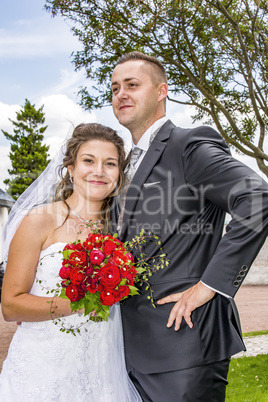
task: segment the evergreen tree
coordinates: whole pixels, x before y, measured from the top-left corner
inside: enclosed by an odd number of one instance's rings
[[[43,125],[45,121],[45,116],[43,112],[43,106],[36,110],[34,105],[32,105],[26,98],[24,108],[15,114],[17,121],[10,120],[13,125],[13,135],[3,130],[2,131],[6,138],[11,141],[11,151],[9,155],[11,162],[12,168],[7,171],[13,177],[5,180],[4,183],[8,185],[7,193],[16,200],[41,173],[46,167],[49,162],[48,155],[48,146],[41,144],[44,138],[43,134],[48,127]]]

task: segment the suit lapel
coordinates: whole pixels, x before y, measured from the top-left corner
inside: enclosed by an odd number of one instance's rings
[[[175,126],[174,126],[169,119],[161,128],[150,146],[138,169],[133,178],[126,195],[126,201],[121,234],[122,239],[127,228],[127,223],[133,214],[133,212],[138,201],[140,191],[145,181],[146,181],[152,170],[158,161],[166,147],[166,140],[169,138],[171,131]]]

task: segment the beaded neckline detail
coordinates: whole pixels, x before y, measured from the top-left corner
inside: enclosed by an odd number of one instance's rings
[[[73,215],[79,219],[82,223],[84,223],[88,225],[92,225],[96,226],[101,223],[101,219],[98,220],[94,222],[91,221],[93,220],[88,220],[81,218],[71,207],[70,209]]]

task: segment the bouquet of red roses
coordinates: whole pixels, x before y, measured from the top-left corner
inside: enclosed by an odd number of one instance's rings
[[[93,311],[96,313],[90,319],[95,321],[108,320],[110,308],[113,304],[124,299],[128,296],[132,296],[139,293],[138,289],[134,285],[137,274],[142,274],[146,268],[141,267],[136,268],[134,264],[134,257],[128,250],[121,241],[110,235],[94,233],[90,233],[84,242],[74,242],[65,246],[63,252],[63,260],[59,275],[62,280],[60,297],[66,298],[70,299],[72,311],[74,311],[84,308],[86,315]]]

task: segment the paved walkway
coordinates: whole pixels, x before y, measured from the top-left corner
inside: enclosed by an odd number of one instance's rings
[[[268,330],[268,286],[259,286],[243,285],[236,294],[235,299],[239,312],[241,321],[242,333],[265,330]],[[268,354],[268,335],[260,335],[262,336],[250,337],[244,337],[244,341],[246,346],[247,351],[238,353],[233,357],[251,356],[255,356],[259,354]]]
[[[237,358],[245,356],[256,356],[259,354],[268,354],[268,335],[259,335],[261,336],[249,337],[245,337],[244,340],[246,347],[247,351],[245,352],[241,352],[233,356],[233,357]]]
[[[241,321],[242,331],[244,333],[251,332],[255,331],[268,330],[268,286],[256,286],[242,285],[238,291],[235,297],[235,301],[237,305],[239,312]]]

